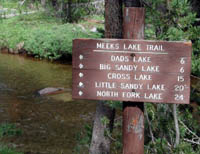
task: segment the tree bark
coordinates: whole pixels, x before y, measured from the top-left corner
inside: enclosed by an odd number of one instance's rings
[[[96,110],[95,119],[93,129],[92,139],[90,147],[90,154],[109,154],[110,152],[110,145],[111,141],[109,137],[104,135],[106,131],[111,131],[113,127],[113,124],[115,115],[115,111],[111,108],[105,105],[103,101],[100,102],[98,102]],[[102,122],[102,118],[103,118],[105,117],[110,120],[109,125],[104,125]]]
[[[192,10],[197,13],[197,15],[198,21],[197,19],[194,25],[196,26],[200,26],[200,0],[190,0],[190,2],[192,6]]]
[[[46,0],[41,0],[41,4],[43,8],[44,7],[46,6]]]
[[[110,153],[110,149],[111,139],[107,136],[105,136],[105,131],[109,131],[112,132],[114,119],[115,115],[115,109],[112,108],[106,105],[105,104],[104,102],[100,101],[97,106],[94,124],[93,128],[92,139],[90,147],[90,154],[108,154]],[[122,38],[122,0],[106,0],[105,3],[105,37],[108,38]],[[110,120],[108,121],[110,122],[108,126],[103,125],[102,121],[100,120],[104,117],[105,117]]]
[[[105,0],[105,21],[106,19],[105,26],[105,37],[108,38],[122,38],[122,0]]]
[[[72,23],[72,14],[71,16],[72,12],[72,8],[71,3],[72,5],[72,0],[68,0],[68,8],[67,17],[69,22]]]
[[[192,5],[193,10],[197,13],[197,17],[200,18],[200,1],[198,0],[190,0],[190,1]]]

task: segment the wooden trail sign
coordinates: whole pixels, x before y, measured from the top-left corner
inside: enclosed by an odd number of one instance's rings
[[[77,39],[73,41],[73,83],[72,98],[77,99],[104,100],[135,101],[140,102],[174,103],[181,104],[188,104],[190,99],[190,84],[191,58],[192,46],[191,42],[185,42],[153,41],[139,40],[117,39]]]

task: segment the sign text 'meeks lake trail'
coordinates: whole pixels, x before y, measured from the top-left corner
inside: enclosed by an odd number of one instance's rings
[[[190,82],[191,60],[192,45],[191,42],[177,42],[155,41],[116,39],[77,39],[73,41],[73,84],[72,97],[75,99],[108,100],[132,101],[143,102],[173,103],[182,104],[188,104],[190,97]]]

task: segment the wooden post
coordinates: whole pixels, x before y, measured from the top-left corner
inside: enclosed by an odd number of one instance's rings
[[[144,154],[144,103],[140,102],[123,102],[123,154]],[[141,7],[125,7],[124,10],[123,31],[123,38],[128,39],[144,39],[144,27],[145,13],[145,9]],[[131,5],[125,3],[125,6],[129,6]]]

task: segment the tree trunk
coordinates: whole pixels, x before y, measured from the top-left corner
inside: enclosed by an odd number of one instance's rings
[[[196,26],[200,26],[200,1],[198,0],[190,0],[192,6],[192,10],[197,13],[197,17],[198,19],[195,23],[194,25]]]
[[[53,0],[51,1],[53,8],[56,8],[57,2],[56,0]]]
[[[105,0],[105,31],[105,37],[108,38],[122,38],[122,0]]]
[[[111,142],[109,137],[107,136],[105,136],[105,132],[108,131],[112,131],[115,114],[115,112],[112,108],[105,105],[103,101],[102,102],[98,102],[96,110],[95,119],[93,129],[92,139],[90,147],[90,154],[109,154],[110,152],[110,144]],[[102,122],[102,118],[103,118],[105,117],[110,120],[109,125],[104,125]]]
[[[69,23],[72,23],[72,8],[71,3],[72,5],[72,0],[68,0],[68,9],[67,16]]]
[[[113,109],[105,104],[104,102],[100,101],[97,106],[94,124],[93,130],[92,139],[90,147],[90,154],[108,154],[110,153],[110,149],[111,139],[107,136],[105,136],[105,132],[108,131],[112,132],[114,119],[115,115],[115,109]],[[106,0],[105,3],[105,37],[108,38],[122,38],[122,0]],[[102,117],[106,117],[109,121],[110,122],[108,126],[103,125],[101,121]]]
[[[197,13],[197,17],[200,18],[200,1],[198,0],[190,0],[190,1],[192,5],[193,11],[195,11]]]
[[[46,3],[46,0],[41,0],[41,3],[42,7],[45,7]]]

